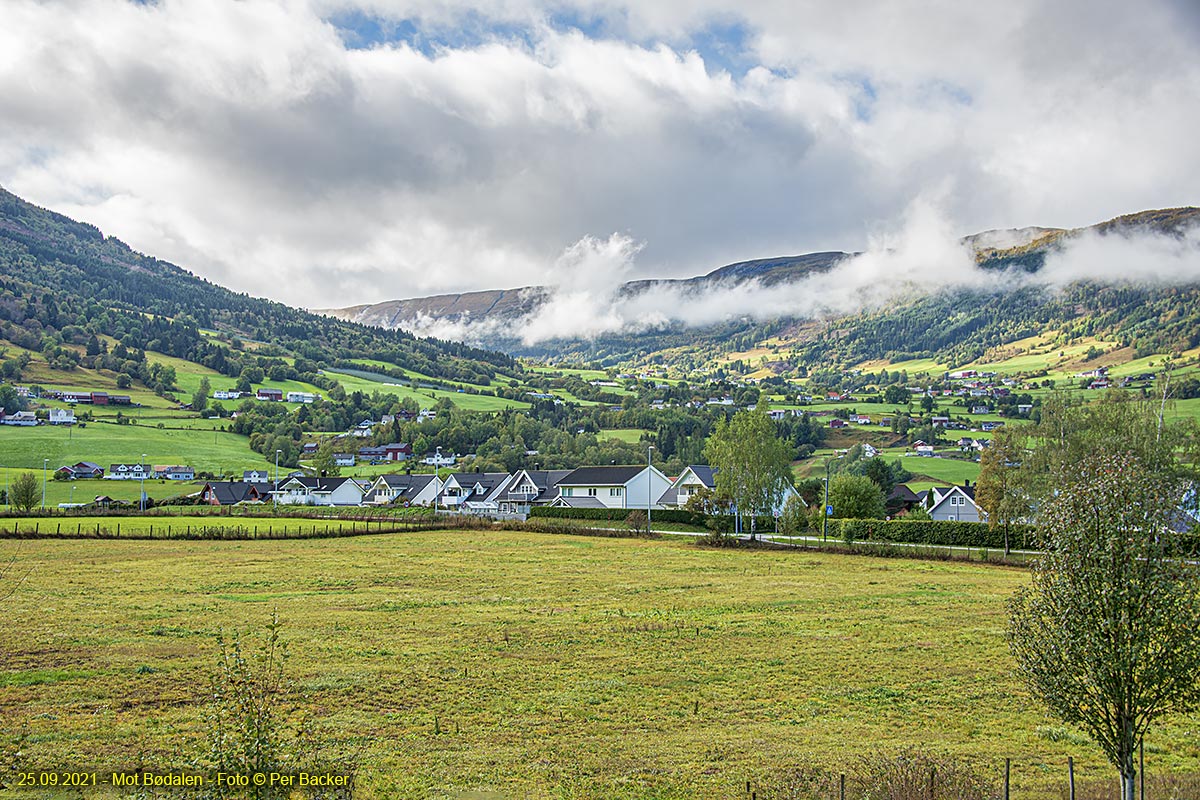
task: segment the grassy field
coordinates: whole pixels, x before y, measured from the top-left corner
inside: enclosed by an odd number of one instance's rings
[[[165,465],[187,465],[216,472],[222,469],[260,469],[268,463],[263,456],[250,450],[248,437],[217,431],[159,429],[151,424],[121,425],[92,422],[85,427],[49,426],[0,428],[0,466],[41,469],[47,457],[51,469],[81,461],[91,461],[107,468],[112,463],[137,463],[145,453],[147,463]]]
[[[598,432],[597,438],[603,440],[615,440],[630,443],[637,444],[646,432],[640,429],[609,429]]]
[[[1014,796],[1023,800],[1058,797],[1067,754],[1074,755],[1081,777],[1109,775],[1095,749],[1045,715],[1017,682],[1004,642],[1005,598],[1028,577],[1016,569],[793,552],[708,550],[677,542],[450,532],[288,542],[78,541],[0,541],[0,558],[14,554],[29,577],[6,603],[0,637],[0,727],[4,736],[28,725],[27,756],[33,763],[115,768],[134,765],[140,755],[163,767],[176,766],[203,745],[205,682],[216,657],[215,633],[242,630],[253,641],[276,609],[289,645],[288,671],[301,707],[325,738],[354,740],[361,749],[361,797],[743,798],[745,783],[802,761],[834,767],[864,753],[916,745],[983,760],[998,775],[1006,756],[1014,759]],[[1193,725],[1177,722],[1156,728],[1146,744],[1150,770],[1195,770],[1200,761]]]

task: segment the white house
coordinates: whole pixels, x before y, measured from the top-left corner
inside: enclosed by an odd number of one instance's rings
[[[71,425],[75,424],[76,420],[73,409],[63,409],[51,408],[49,412],[48,422],[52,425]]]
[[[499,512],[499,498],[514,477],[508,473],[454,473],[446,478],[438,495],[437,504],[441,507],[479,513]]]
[[[333,458],[334,464],[339,467],[350,467],[355,465],[356,461],[356,456],[352,453],[334,453]]]
[[[698,494],[704,489],[715,492],[715,477],[717,470],[705,465],[691,465],[684,470],[671,486],[659,499],[658,504],[665,508],[682,508],[694,496]],[[797,498],[803,506],[807,505],[792,484],[785,483],[782,488],[782,496],[773,511],[774,515],[780,515],[792,497]]]
[[[153,469],[154,477],[162,479],[181,481],[189,481],[194,480],[195,476],[193,468],[186,466],[155,466]]]
[[[243,472],[243,482],[259,484],[262,483],[269,483],[271,479],[268,470],[247,470]]]
[[[979,507],[974,500],[975,490],[968,480],[963,486],[935,487],[924,495],[924,502],[932,519],[941,521],[987,522],[987,513]]]
[[[607,467],[582,467],[575,469],[559,482],[559,495],[551,505],[580,508],[617,508],[642,509],[658,507],[658,500],[671,485],[671,481],[655,467],[627,466],[611,466]]]
[[[562,470],[522,470],[515,474],[505,490],[497,499],[500,513],[517,514],[528,514],[533,506],[549,505],[558,496],[558,483],[573,471],[564,469]]]
[[[441,483],[436,476],[427,474],[381,475],[371,485],[364,502],[369,505],[422,505],[429,506],[434,504],[441,488]]]
[[[213,393],[213,398],[219,400],[235,400],[240,398],[244,394],[240,391],[234,390],[218,390]]]
[[[140,480],[154,477],[150,466],[139,464],[112,464],[104,478],[111,480]]]
[[[321,395],[307,392],[289,391],[286,395],[286,401],[290,403],[296,403],[311,404],[321,399]]]
[[[332,506],[361,506],[364,496],[364,489],[352,478],[293,477],[281,483],[278,490],[273,493],[278,503],[287,504]]]
[[[24,426],[36,426],[38,421],[34,413],[27,411],[21,411],[9,415],[3,416],[0,422],[5,425]]]
[[[423,458],[421,463],[434,467],[453,466],[456,462],[458,457],[454,454],[445,454],[438,452],[428,454]]]

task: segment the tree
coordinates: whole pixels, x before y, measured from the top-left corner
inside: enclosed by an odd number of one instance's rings
[[[1200,577],[1195,566],[1179,558],[1178,541],[1168,524],[1180,497],[1180,484],[1131,452],[1123,455],[1102,454],[1082,461],[1068,474],[1038,515],[1046,540],[1046,555],[1035,563],[1031,583],[1010,600],[1008,639],[1012,653],[1031,689],[1059,717],[1086,730],[1121,774],[1122,800],[1134,800],[1135,752],[1151,722],[1167,713],[1188,711],[1200,704]]]
[[[981,469],[977,483],[975,501],[987,512],[989,526],[993,529],[1003,525],[1006,556],[1010,550],[1010,540],[1009,535],[1011,524],[1029,518],[1031,511],[1028,495],[1020,482],[1018,472],[1026,456],[1023,439],[1013,428],[1005,426],[996,432],[990,446],[983,451],[980,458]]]
[[[732,419],[719,422],[705,443],[704,456],[714,469],[717,495],[733,502],[739,515],[748,513],[753,521],[754,516],[772,513],[781,501],[786,487],[791,482],[790,447],[777,437],[773,421],[767,416],[764,402],[761,398],[756,409],[738,412]]]
[[[885,496],[878,486],[869,478],[857,475],[839,474],[831,480],[829,492],[830,503],[833,507],[835,517],[841,518],[882,519],[885,515]]]
[[[322,442],[312,462],[313,468],[317,475],[332,477],[340,475],[340,468],[336,462],[334,449],[335,441],[332,437],[327,437]]]
[[[41,489],[37,476],[31,472],[24,472],[14,479],[10,488],[10,500],[12,505],[21,511],[28,512],[40,501]]]
[[[896,405],[900,405],[905,404],[911,401],[911,394],[905,386],[897,384],[893,384],[884,391],[884,401],[889,404]]]
[[[207,406],[209,396],[211,389],[211,385],[207,376],[202,377],[197,390],[192,399],[192,409],[198,412],[204,411]]]

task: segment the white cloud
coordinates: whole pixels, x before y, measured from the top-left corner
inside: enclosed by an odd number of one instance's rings
[[[944,240],[989,227],[1082,225],[1127,211],[1192,203],[1200,180],[1200,154],[1190,140],[1200,118],[1200,25],[1188,4],[1017,0],[998,7],[941,0],[924,4],[793,2],[558,0],[247,0],[237,3],[9,0],[0,42],[0,184],[238,290],[321,307],[471,289],[515,287],[545,282],[573,242],[616,247],[601,267],[644,277],[695,275],[734,260],[826,249],[863,249],[877,225],[902,220],[914,201],[938,189]],[[352,9],[415,25],[428,48],[402,44],[350,50],[329,18]],[[808,287],[821,295],[693,302],[697,318],[774,304],[829,305],[874,301],[870,282]],[[856,267],[864,276],[898,268],[882,254]],[[737,34],[718,51],[708,40],[731,29]],[[562,28],[564,17],[605,38]],[[583,309],[563,307],[565,320],[583,318]],[[613,321],[607,305],[595,323],[602,328]],[[904,280],[925,285],[919,269]]]

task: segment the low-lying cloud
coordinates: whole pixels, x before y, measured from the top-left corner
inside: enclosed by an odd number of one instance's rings
[[[1054,291],[1079,281],[1165,285],[1200,283],[1200,228],[1193,227],[1175,235],[1145,232],[1100,234],[1090,229],[1063,237],[1048,253],[1043,267],[1037,271],[980,269],[971,245],[955,235],[935,202],[920,200],[910,207],[900,230],[874,236],[867,251],[845,257],[829,270],[789,282],[769,284],[756,280],[708,282],[700,288],[679,283],[657,283],[634,293],[622,291],[622,277],[631,273],[638,246],[631,238],[615,234],[605,241],[588,237],[571,246],[558,263],[565,268],[543,304],[518,320],[418,317],[401,325],[417,333],[483,344],[501,337],[529,346],[556,339],[591,339],[610,334],[639,334],[672,326],[701,327],[742,319],[827,319],[849,314],[882,310],[893,304],[936,293],[965,290],[1002,291],[1034,286]],[[1023,243],[1032,233],[997,232],[1009,244]]]

